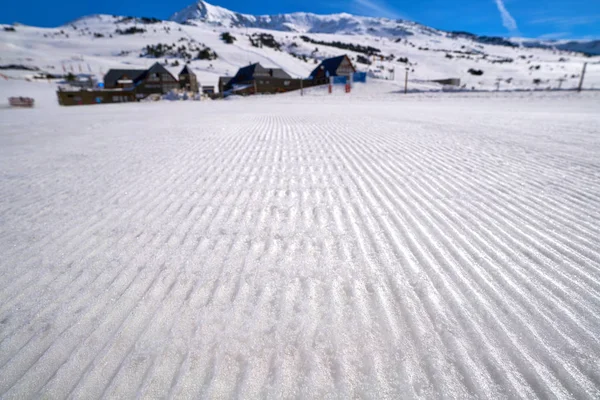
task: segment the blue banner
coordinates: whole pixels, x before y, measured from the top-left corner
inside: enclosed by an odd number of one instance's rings
[[[353,75],[353,81],[355,82],[359,82],[366,83],[367,72],[355,72]]]

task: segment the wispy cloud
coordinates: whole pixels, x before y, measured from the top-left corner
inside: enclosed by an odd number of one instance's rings
[[[565,28],[569,28],[577,26],[596,24],[596,23],[600,22],[600,15],[586,15],[584,16],[561,16],[543,17],[534,19],[528,22],[534,24],[550,24],[561,27]]]
[[[384,17],[392,19],[404,18],[401,14],[388,5],[383,2],[374,0],[352,0],[351,7],[353,12],[359,15],[371,16],[376,17]]]
[[[503,25],[512,35],[518,36],[519,34],[518,28],[517,24],[515,20],[506,8],[504,4],[503,0],[495,0],[496,4],[501,16]]]
[[[571,36],[571,32],[555,32],[553,33],[549,33],[540,35],[536,38],[546,40],[555,40],[560,39],[567,38]]]
[[[545,26],[550,33],[543,35],[545,39],[574,39],[576,38],[580,40],[597,40],[598,36],[589,35],[585,36],[579,35],[573,35],[573,32],[580,30],[583,27],[596,27],[600,22],[600,14],[583,15],[575,16],[567,16],[563,15],[559,16],[555,16],[542,13],[526,22],[530,25]]]

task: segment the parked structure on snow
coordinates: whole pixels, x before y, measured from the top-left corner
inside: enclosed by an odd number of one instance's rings
[[[310,78],[320,84],[328,83],[330,77],[341,76],[350,76],[356,72],[356,69],[347,55],[343,55],[341,56],[335,57],[323,60],[310,74]]]
[[[19,107],[30,108],[34,107],[35,101],[33,98],[27,97],[10,97],[9,100],[9,105],[12,107]]]
[[[142,98],[154,93],[163,94],[167,93],[172,90],[179,88],[179,84],[176,78],[165,68],[157,62],[147,70],[135,69],[112,69],[108,71],[104,78],[104,85],[105,89],[135,89],[137,98]]]
[[[179,84],[180,88],[189,92],[198,93],[199,91],[199,84],[197,80],[197,76],[192,72],[190,68],[186,64],[183,68],[179,74]]]

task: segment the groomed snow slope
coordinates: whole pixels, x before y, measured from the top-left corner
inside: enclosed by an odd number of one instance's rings
[[[0,111],[0,395],[3,399],[42,398],[257,398],[535,398],[597,398],[600,394],[600,182],[599,97],[595,96],[520,94],[456,96],[390,96],[384,100],[358,96],[271,97],[195,103],[157,103]]]

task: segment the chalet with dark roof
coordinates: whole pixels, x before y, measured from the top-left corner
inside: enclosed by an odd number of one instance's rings
[[[219,83],[220,88],[222,93],[230,92],[234,92],[242,94],[267,93],[276,93],[285,92],[297,88],[291,83],[295,80],[286,72],[282,69],[278,68],[265,68],[259,63],[255,63],[239,69],[235,76],[230,79],[227,77],[221,77]]]
[[[107,89],[119,89],[134,90],[138,98],[144,97],[150,94],[163,94],[175,89],[179,88],[179,84],[176,78],[165,68],[157,62],[147,70],[139,69],[112,69],[108,71],[104,78],[104,87]]]
[[[282,69],[278,68],[271,68],[267,69],[260,65],[260,63],[255,63],[239,69],[233,79],[239,82],[244,82],[249,81],[253,79],[265,79],[269,78],[284,79],[293,79],[290,75]]]
[[[341,56],[335,57],[323,60],[310,74],[310,78],[318,82],[326,83],[331,76],[349,76],[356,72],[356,70],[351,61],[347,55],[343,55]]]

